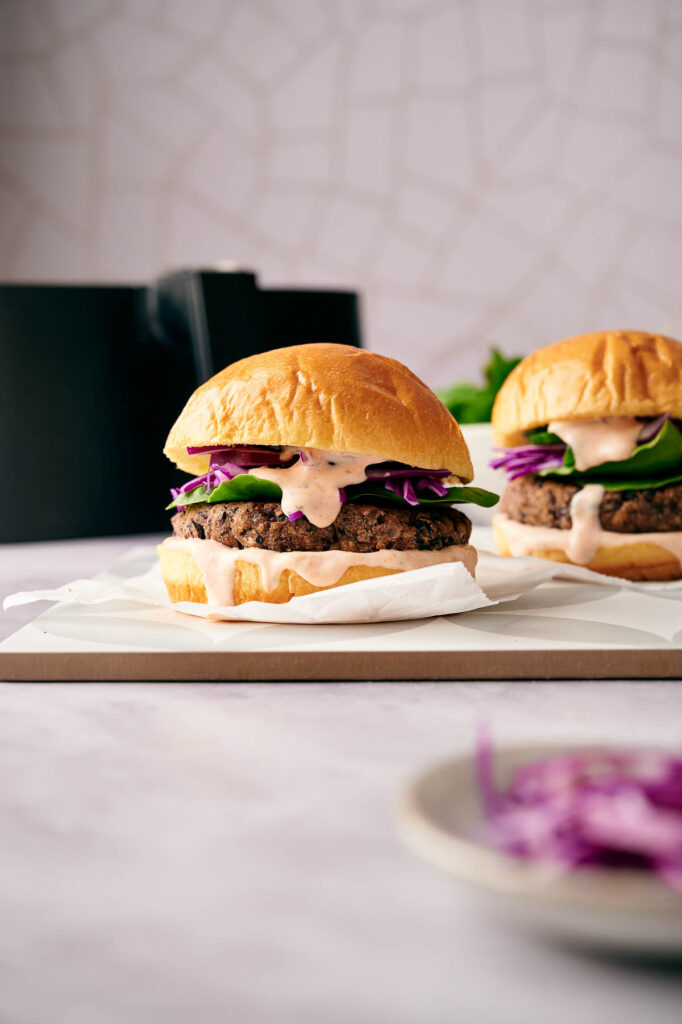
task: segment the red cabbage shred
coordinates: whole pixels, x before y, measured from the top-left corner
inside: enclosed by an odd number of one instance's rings
[[[566,443],[540,445],[528,443],[527,444],[509,448],[499,447],[495,449],[501,453],[489,462],[490,468],[503,470],[510,481],[525,475],[542,473],[556,469],[562,465],[567,448]],[[637,440],[637,444],[647,443],[657,435],[670,417],[667,413],[652,420],[644,421]]]
[[[485,815],[487,837],[502,851],[518,859],[556,865],[564,869],[601,868],[627,868],[653,872],[671,887],[682,892],[682,756],[629,750],[589,750],[547,757],[516,768],[505,790],[497,787],[494,781],[493,751],[488,735],[480,733],[475,754],[479,792]]]
[[[228,481],[244,472],[257,467],[276,465],[286,469],[293,464],[295,458],[282,461],[280,453],[254,446],[249,449],[236,446],[207,446],[188,448],[188,455],[210,453],[209,471],[205,474],[192,479],[178,488],[170,489],[174,501],[181,495],[199,487],[203,488],[207,498],[212,490],[224,481]],[[386,462],[367,467],[367,480],[383,481],[385,488],[401,497],[413,507],[420,504],[416,491],[428,490],[438,497],[447,496],[447,489],[440,479],[449,475],[449,470],[425,470],[390,462]],[[342,504],[347,501],[345,489],[340,489],[339,496]],[[290,522],[303,516],[300,511],[289,515]],[[181,511],[187,506],[177,506]]]

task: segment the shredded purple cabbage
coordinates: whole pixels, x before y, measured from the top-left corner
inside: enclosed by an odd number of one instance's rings
[[[502,469],[506,474],[509,481],[525,475],[539,473],[558,468],[562,465],[567,446],[563,443],[540,445],[528,444],[510,448],[496,448],[502,454],[490,461],[489,466],[494,469]],[[638,444],[646,443],[656,436],[670,417],[667,413],[655,419],[644,422],[637,440]]]
[[[411,467],[395,462],[384,462],[368,466],[366,472],[367,480],[386,478],[396,478],[422,476],[426,476],[438,478],[450,476],[450,471],[447,469],[433,470],[428,470]]]
[[[419,504],[419,500],[416,494],[412,483],[409,478],[403,478],[401,479],[387,479],[385,482],[385,488],[390,491],[403,498],[410,505],[415,506]]]
[[[496,450],[503,452],[501,456],[494,458],[489,464],[491,468],[504,470],[509,480],[513,480],[518,477],[561,467],[566,449],[566,444],[556,445],[528,445],[505,449],[501,448]]]
[[[447,496],[447,489],[442,482],[442,478],[450,475],[450,471],[446,469],[434,470],[427,470],[406,466],[399,463],[386,462],[369,466],[366,471],[367,480],[374,481],[383,480],[386,489],[396,494],[412,506],[419,505],[420,501],[416,491],[430,490],[439,497]]]
[[[501,851],[520,859],[554,864],[568,870],[590,867],[626,868],[652,871],[674,888],[682,891],[682,756],[626,750],[590,750],[548,757],[516,768],[505,790],[495,786],[492,744],[486,730],[479,731],[476,753],[476,763],[479,791],[486,818],[486,835]]]
[[[210,453],[209,471],[203,475],[192,479],[178,488],[170,489],[173,499],[200,486],[204,488],[207,497],[212,489],[250,469],[260,466],[275,466],[286,468],[294,463],[295,457],[282,462],[281,453],[267,448],[216,445],[212,446],[188,447],[189,455]],[[441,498],[447,496],[447,490],[441,479],[450,475],[449,469],[425,470],[393,462],[384,462],[367,467],[366,480],[383,480],[386,489],[396,494],[412,506],[419,505],[419,498],[416,492],[428,490]],[[339,497],[342,504],[347,501],[346,491],[340,488]],[[297,512],[288,517],[291,521],[300,518],[304,513]],[[300,460],[305,462],[306,454],[301,451]],[[177,506],[181,511],[185,506]]]
[[[171,494],[174,501],[181,495],[193,490],[200,486],[204,488],[207,498],[211,491],[225,481],[229,481],[243,472],[243,466],[230,461],[223,454],[212,454],[210,459],[208,472],[198,477],[193,478],[178,488],[171,488]],[[187,506],[177,506],[180,511],[184,510]]]
[[[666,413],[653,420],[644,423],[638,437],[638,443],[645,443],[653,439],[663,427],[670,417],[670,413]]]
[[[205,454],[210,453],[215,456],[226,457],[242,466],[280,466],[290,465],[295,459],[291,457],[284,460],[281,452],[268,447],[254,446],[209,445],[202,446],[187,447],[187,451],[189,455]]]
[[[433,478],[422,478],[416,482],[415,486],[416,490],[430,490],[439,497],[445,497],[447,494],[447,489],[441,481]]]

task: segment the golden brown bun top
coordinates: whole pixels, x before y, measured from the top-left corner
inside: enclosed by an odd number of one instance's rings
[[[493,436],[496,444],[506,446],[524,444],[524,432],[554,420],[585,419],[613,416],[654,416],[667,412],[676,417],[682,417],[682,343],[661,335],[632,331],[593,332],[570,338],[539,349],[525,358],[511,373],[497,395],[492,414]]]
[[[334,344],[311,344],[278,349],[245,358],[223,369],[194,392],[170,432],[163,452],[180,468],[196,476],[208,470],[208,455],[187,456],[187,447],[221,444],[289,445],[378,456],[377,461],[390,460],[428,469],[447,469],[467,483],[474,476],[469,453],[457,422],[430,389],[406,367],[394,359],[349,346]]]

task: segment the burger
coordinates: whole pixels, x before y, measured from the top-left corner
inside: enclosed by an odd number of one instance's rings
[[[526,357],[512,372],[497,395],[492,415],[493,441],[502,449],[491,466],[505,470],[509,481],[492,524],[498,549],[502,555],[530,555],[583,566],[601,573],[633,580],[673,580],[682,578],[682,342],[645,332],[616,331],[586,334],[549,345]]]
[[[477,555],[469,541],[472,524],[457,506],[471,502],[489,507],[498,497],[467,485],[473,473],[468,450],[456,421],[426,385],[397,360],[344,345],[308,344],[257,354],[228,366],[195,391],[171,430],[164,452],[191,479],[172,492],[172,534],[158,548],[163,576],[171,602],[189,601],[225,605],[256,601],[282,603],[316,591],[435,564],[461,562],[473,576]]]

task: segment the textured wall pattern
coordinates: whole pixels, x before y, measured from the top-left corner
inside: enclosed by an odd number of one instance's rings
[[[682,0],[8,0],[1,0],[0,16],[0,277],[5,280],[138,280],[177,264],[209,264],[228,257],[259,269],[265,282],[351,285],[365,292],[365,322],[370,346],[406,359],[434,385],[476,365],[490,341],[520,352],[576,331],[612,325],[650,327],[682,335]]]

